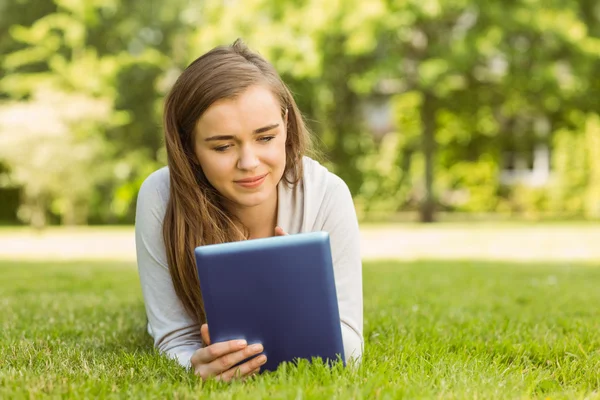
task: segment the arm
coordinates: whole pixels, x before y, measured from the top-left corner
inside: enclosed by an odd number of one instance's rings
[[[138,271],[148,320],[148,331],[154,339],[154,345],[159,351],[176,360],[184,367],[189,367],[192,354],[202,346],[200,327],[187,313],[178,298],[174,290],[166,259],[165,247],[162,234],[162,228],[168,195],[168,186],[161,181],[159,173],[164,171],[159,171],[150,176],[144,183],[140,189],[137,202],[135,230]]]
[[[334,178],[323,205],[322,214],[323,223],[321,229],[329,233],[340,316],[345,356],[347,363],[352,358],[360,362],[363,350],[363,305],[362,282],[362,263],[360,253],[360,237],[358,223],[354,206],[350,192],[346,184],[339,177]]]

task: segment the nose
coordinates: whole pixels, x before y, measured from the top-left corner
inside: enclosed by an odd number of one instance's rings
[[[259,159],[254,149],[250,145],[246,145],[241,147],[241,149],[237,164],[237,168],[241,170],[252,170],[256,169],[259,165]]]

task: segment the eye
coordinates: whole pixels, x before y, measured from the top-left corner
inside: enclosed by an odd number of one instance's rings
[[[267,142],[268,142],[274,139],[276,137],[274,136],[265,136],[258,139],[258,140],[266,143]]]
[[[222,145],[224,146],[219,146],[214,148],[214,150],[218,152],[222,152],[226,151],[230,146],[231,148],[231,145]]]

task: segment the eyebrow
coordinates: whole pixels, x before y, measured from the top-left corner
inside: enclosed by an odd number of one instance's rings
[[[272,124],[264,127],[259,128],[253,131],[253,134],[258,134],[263,133],[269,131],[278,127],[279,125],[277,122],[276,124]],[[234,139],[235,137],[231,135],[216,135],[218,136],[213,136],[205,139],[205,141],[210,141],[229,140]]]

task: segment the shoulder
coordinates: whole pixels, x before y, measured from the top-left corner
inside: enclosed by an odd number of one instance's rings
[[[169,193],[170,184],[170,180],[169,169],[165,166],[155,171],[148,176],[143,182],[140,188],[140,194],[147,194],[149,195],[154,194],[157,192],[162,194],[165,193]]]
[[[337,196],[341,193],[350,195],[348,187],[344,181],[338,176],[330,171],[323,165],[311,158],[305,156],[303,159],[303,180],[304,186],[310,188],[309,192],[313,195],[326,201],[333,197]]]
[[[304,192],[305,208],[311,216],[309,220],[314,221],[313,225],[313,230],[323,230],[328,232],[337,238],[341,235],[346,238],[352,232],[356,232],[358,224],[353,199],[350,191],[346,183],[338,176],[316,161],[306,157],[303,165],[305,169],[303,180],[305,188]]]
[[[279,188],[279,197],[278,220],[282,227],[289,233],[295,233],[326,230],[330,228],[331,222],[340,218],[347,218],[349,212],[353,212],[353,204],[351,195],[345,182],[319,162],[309,157],[303,157],[302,164],[302,176],[297,185],[282,184]]]
[[[354,203],[351,194],[347,185],[342,179],[315,160],[305,156],[303,163],[303,174],[304,202],[305,216],[307,220],[313,222],[313,229],[317,229],[321,230],[329,227],[332,222],[339,219],[352,219],[348,217],[355,215]]]
[[[168,167],[162,167],[149,175],[143,182],[138,193],[137,203],[139,212],[140,207],[149,208],[165,208],[168,201],[170,188],[170,176]]]

